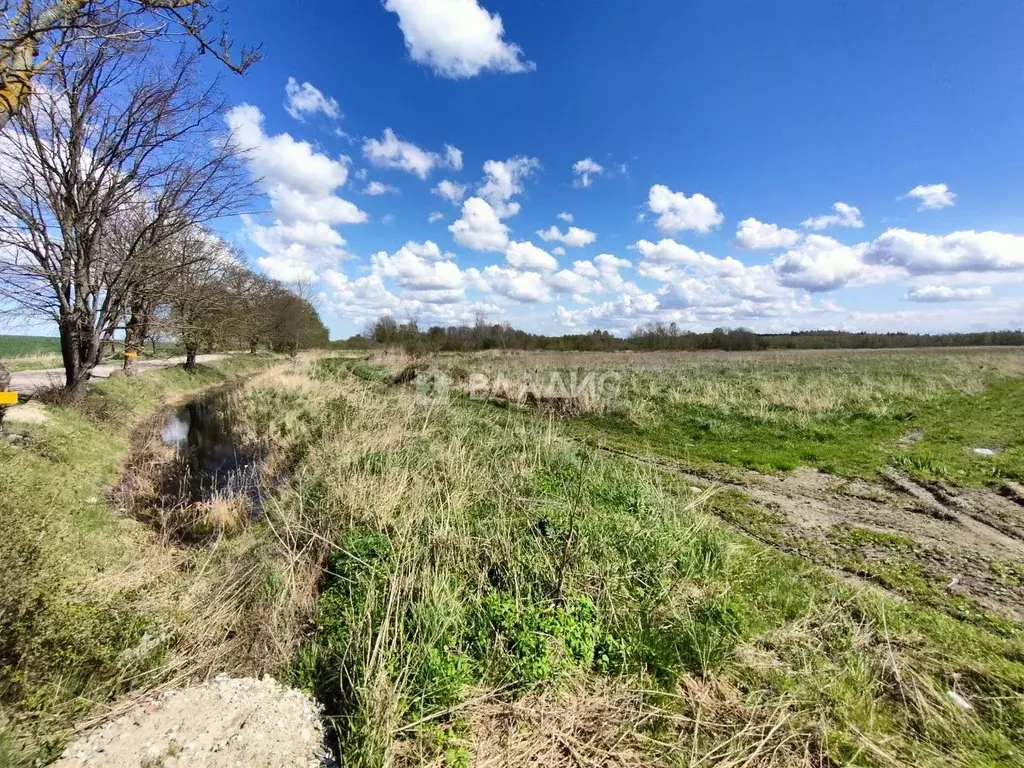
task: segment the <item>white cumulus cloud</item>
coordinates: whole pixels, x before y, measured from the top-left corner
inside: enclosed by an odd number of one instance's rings
[[[463,204],[461,217],[448,227],[455,240],[460,244],[479,251],[504,251],[508,244],[508,227],[502,223],[497,213],[487,201],[478,197],[470,197]]]
[[[341,118],[341,112],[338,102],[333,98],[326,97],[320,90],[308,82],[298,83],[294,77],[289,77],[286,86],[286,95],[285,108],[289,115],[295,119],[302,121],[305,117],[321,113],[327,117],[336,120]]]
[[[464,285],[464,275],[454,261],[445,258],[436,244],[431,241],[420,243],[409,241],[390,256],[385,250],[371,255],[371,266],[374,274],[393,280],[403,288],[420,291],[445,291],[458,292],[460,296]]]
[[[525,72],[535,69],[535,64],[523,58],[523,53],[517,44],[505,40],[502,20],[497,13],[491,14],[475,0],[385,0],[384,8],[397,14],[407,50],[414,61],[429,67],[438,75],[450,78],[466,78],[475,76],[486,70],[509,73]]]
[[[271,200],[271,207],[275,215],[287,221],[298,220],[315,220],[324,221],[330,224],[350,224],[365,223],[369,219],[368,215],[351,202],[332,194],[310,194],[302,192],[285,184],[274,184],[267,189]]]
[[[318,152],[308,142],[295,140],[290,134],[284,133],[273,136],[266,135],[262,128],[264,117],[259,108],[244,104],[228,110],[226,117],[234,142],[246,152],[246,160],[265,188],[277,184],[282,184],[301,192],[312,195],[323,195],[345,184],[348,176],[348,161],[343,155],[336,159]]]
[[[907,193],[907,197],[914,198],[919,201],[919,211],[939,209],[955,205],[956,193],[952,192],[945,183],[927,185],[917,185]]]
[[[362,149],[365,157],[376,167],[401,170],[415,175],[424,180],[437,167],[449,167],[459,170],[462,166],[462,153],[450,145],[446,145],[446,153],[444,157],[435,152],[425,150],[412,143],[400,139],[392,128],[385,128],[381,139],[368,138],[364,141]]]
[[[943,236],[918,233],[901,229],[890,229],[875,239],[865,253],[865,262],[872,264],[900,267],[913,275],[965,272],[994,272],[1024,270],[1024,236],[995,232],[959,231]]]
[[[484,163],[483,168],[485,179],[477,191],[478,195],[489,202],[500,218],[516,215],[520,208],[519,203],[512,201],[512,197],[523,192],[523,181],[541,166],[535,157],[517,156],[504,161],[489,160]]]
[[[772,263],[784,285],[801,288],[813,292],[830,291],[852,283],[869,281],[872,272],[863,261],[865,245],[847,246],[825,235],[808,235],[799,245],[779,256]]]
[[[800,223],[803,228],[814,230],[822,230],[830,226],[836,226],[854,228],[862,228],[864,225],[859,208],[841,202],[833,203],[833,213],[809,218]]]
[[[438,183],[430,192],[442,198],[455,205],[459,204],[465,195],[467,189],[466,185],[457,183],[446,179]]]
[[[456,171],[461,171],[463,167],[463,152],[456,147],[450,144],[445,144],[445,162],[447,166]]]
[[[550,290],[542,274],[534,271],[523,271],[490,265],[485,268],[482,273],[482,278],[492,292],[519,302],[528,303],[550,302],[551,297]]]
[[[552,255],[528,241],[510,242],[506,251],[506,260],[509,266],[517,269],[536,270],[547,272],[557,269],[559,263]]]
[[[301,279],[316,280],[320,269],[351,256],[345,249],[346,242],[342,236],[324,221],[306,221],[284,222],[276,219],[272,225],[263,225],[248,216],[243,216],[241,222],[249,240],[267,255],[256,258],[257,265],[273,278],[288,282]]]
[[[576,287],[572,290],[579,293],[597,292],[602,290],[607,291],[635,293],[640,291],[634,283],[628,283],[621,277],[620,270],[632,268],[632,263],[628,260],[619,258],[612,254],[605,253],[597,256],[592,260],[578,260],[573,263],[573,273],[587,279],[590,288]]]
[[[308,142],[298,141],[286,133],[270,136],[263,131],[263,116],[259,109],[250,105],[241,105],[228,111],[226,118],[233,140],[245,153],[245,158],[253,175],[270,199],[273,222],[267,226],[251,216],[242,217],[243,228],[251,241],[266,253],[257,259],[257,264],[271,276],[281,280],[312,279],[322,269],[350,255],[344,250],[345,240],[332,229],[332,225],[362,223],[368,221],[368,215],[352,203],[334,194],[348,179],[348,157],[333,158],[316,151]]]
[[[600,285],[594,280],[584,276],[578,272],[564,269],[551,276],[548,281],[550,286],[560,293],[565,293],[583,295],[600,290]]]
[[[657,226],[661,232],[672,234],[685,230],[693,230],[703,234],[720,225],[724,217],[718,210],[714,202],[698,192],[689,197],[681,192],[674,192],[665,185],[657,184],[649,189],[648,206],[651,212],[658,215]]]
[[[597,237],[595,233],[589,230],[574,226],[570,226],[565,233],[562,233],[556,225],[551,225],[549,228],[537,231],[537,235],[542,239],[546,241],[558,241],[569,247],[582,247],[590,244],[596,241]]]
[[[377,181],[370,181],[363,191],[363,194],[374,196],[378,196],[396,193],[399,191],[396,187]]]
[[[991,294],[991,288],[987,286],[972,288],[959,288],[942,285],[928,285],[911,288],[906,297],[909,301],[922,302],[974,301],[989,298]]]
[[[606,169],[591,158],[587,157],[574,163],[572,169],[574,175],[573,186],[584,188],[590,187],[593,182],[593,177],[602,174]]]
[[[665,238],[655,243],[645,240],[640,240],[633,246],[644,258],[639,266],[641,274],[663,281],[671,279],[671,272],[664,269],[683,268],[694,270],[700,274],[721,275],[737,275],[742,273],[745,268],[742,262],[730,257],[721,259],[707,253],[695,250],[670,238]]]
[[[786,248],[793,246],[800,239],[800,234],[794,230],[780,227],[775,224],[761,222],[754,218],[747,218],[740,222],[736,235],[736,242],[739,247],[745,249],[763,249]]]

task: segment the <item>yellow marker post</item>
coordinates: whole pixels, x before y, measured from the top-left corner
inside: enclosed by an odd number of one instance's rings
[[[132,352],[125,352],[123,357],[130,358],[134,358],[138,356],[138,353]]]
[[[0,391],[0,406],[14,405],[18,405],[18,394],[14,391]]]

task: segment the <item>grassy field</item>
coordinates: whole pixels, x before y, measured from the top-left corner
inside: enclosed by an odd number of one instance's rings
[[[810,465],[840,476],[867,476],[894,461],[916,472],[958,483],[984,483],[996,477],[1024,478],[1024,438],[1017,415],[1024,404],[1024,350],[969,349],[905,351],[833,351],[603,355],[599,354],[478,356],[454,364],[482,373],[492,387],[521,388],[512,399],[523,399],[522,383],[565,395],[574,380],[587,401],[586,376],[604,391],[584,404],[573,432],[619,447],[682,460],[692,465],[730,465],[770,472]],[[994,456],[982,456],[970,450],[975,447],[996,450]],[[916,441],[900,440],[919,431],[924,437]]]
[[[947,401],[968,412],[978,397],[1001,401],[1021,370],[1019,351],[958,354],[643,358],[514,355],[442,358],[405,386],[390,383],[405,360],[320,361],[308,377],[296,372],[252,391],[265,429],[303,457],[290,493],[280,496],[278,516],[333,543],[317,603],[315,636],[302,647],[293,680],[316,693],[336,719],[339,752],[346,764],[460,764],[871,765],[1004,765],[1022,760],[1018,745],[1024,726],[1021,624],[960,595],[933,594],[933,580],[893,554],[918,545],[910,536],[847,525],[830,529],[834,548],[810,553],[744,493],[587,446],[612,441],[710,470],[719,462],[724,476],[756,466],[780,471],[782,455],[796,464],[825,464],[820,456],[842,456],[849,436],[860,457],[834,467],[857,478],[883,466],[904,432],[940,422],[945,430],[915,443],[952,455],[955,420],[932,415]],[[543,390],[551,370],[570,380],[568,369],[617,371],[624,380],[617,396],[606,399]],[[968,437],[1009,452],[1016,436],[997,407],[974,419]],[[989,474],[958,454],[951,474],[969,486],[1019,471],[1011,459]],[[891,591],[847,580],[851,570],[868,579],[874,551],[884,551]],[[769,547],[734,532],[754,522],[775,535]],[[1021,576],[1019,551],[1000,561],[1008,585]],[[312,441],[295,428],[334,413]],[[836,423],[875,421],[879,428],[847,435]],[[810,432],[820,453],[800,454]],[[720,425],[733,433],[710,440]]]
[[[244,440],[262,447],[267,488],[261,520],[203,529],[184,546],[168,538],[165,518],[113,515],[102,490],[112,483],[132,425],[111,427],[99,405],[73,412],[57,409],[32,443],[0,448],[0,489],[29,522],[4,540],[31,542],[39,520],[53,521],[52,555],[25,554],[42,579],[58,561],[62,582],[45,582],[44,641],[15,640],[18,697],[4,696],[12,736],[33,732],[57,749],[69,724],[102,714],[121,694],[228,669],[251,674],[270,672],[317,695],[333,728],[334,745],[344,765],[998,766],[1024,764],[1024,576],[1021,419],[1024,351],[991,349],[914,352],[570,355],[484,354],[412,361],[399,356],[305,358],[257,373],[236,392],[231,406]],[[116,662],[148,636],[161,638],[157,652],[126,674]],[[135,403],[137,382],[115,380],[100,399]],[[109,452],[83,454],[90,437],[118,435]],[[171,371],[154,374],[158,392],[181,391]],[[69,610],[92,630],[65,638]],[[64,488],[40,490],[46,472],[71,478]]]
[[[55,337],[37,336],[0,335],[0,361],[12,371],[36,370],[62,367],[59,339]],[[184,353],[177,343],[157,343],[157,352],[159,356],[171,356]],[[113,359],[119,359],[123,346],[121,342],[115,342]]]
[[[18,371],[40,369],[60,366],[61,360],[59,341],[56,337],[34,336],[0,335],[0,360],[12,371]]]

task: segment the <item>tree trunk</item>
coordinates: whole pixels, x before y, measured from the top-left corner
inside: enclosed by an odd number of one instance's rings
[[[197,345],[194,343],[186,343],[186,361],[184,365],[185,370],[194,371],[196,367],[196,363]]]
[[[59,323],[61,350],[65,373],[65,392],[73,399],[77,399],[85,393],[88,381],[99,359],[101,339],[98,332],[91,324],[82,322],[79,315],[73,313],[61,319]]]
[[[88,377],[84,372],[80,354],[81,350],[80,330],[73,317],[60,324],[60,337],[63,365],[65,372],[65,392],[75,399],[83,393],[84,383]]]
[[[0,361],[0,391],[7,391],[9,387],[11,377],[7,367]],[[0,427],[2,427],[6,410],[5,406],[0,405]]]
[[[144,341],[142,337],[142,322],[140,316],[133,311],[126,325],[125,332],[124,357],[122,370],[126,375],[131,376],[135,373],[134,365],[135,357],[141,352]]]

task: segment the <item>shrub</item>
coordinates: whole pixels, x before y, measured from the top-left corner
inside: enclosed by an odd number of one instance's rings
[[[349,359],[336,357],[325,357],[317,360],[313,363],[310,375],[314,380],[323,381],[341,380],[351,374],[353,361]]]
[[[373,382],[380,382],[388,380],[390,376],[388,367],[382,364],[371,364],[361,363],[353,366],[352,371],[353,375],[366,381]]]

